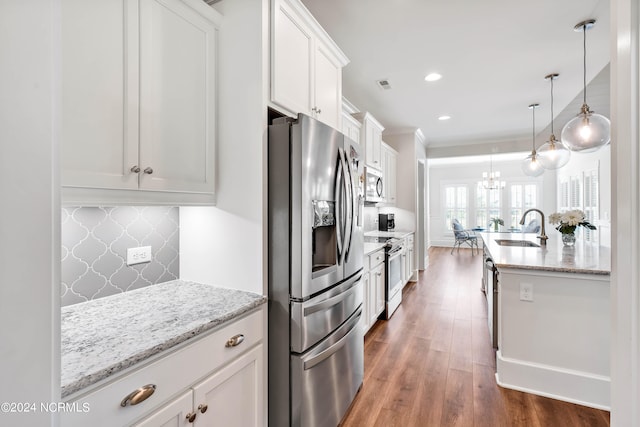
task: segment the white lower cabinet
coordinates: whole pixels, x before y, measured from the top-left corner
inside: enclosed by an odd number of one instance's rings
[[[265,386],[266,382],[264,341],[266,336],[266,304],[259,309],[176,350],[170,349],[151,362],[133,366],[127,371],[106,382],[74,395],[67,403],[75,403],[77,407],[88,407],[89,411],[62,413],[60,425],[64,427],[114,427],[135,425],[139,427],[202,426],[260,427],[265,425],[266,415]],[[135,405],[131,402],[121,406],[125,398],[145,388],[156,388],[148,397],[139,400]]]
[[[412,278],[414,270],[414,236],[415,235],[411,234],[405,238],[405,254],[403,255],[404,259],[404,273],[405,277],[403,278],[404,284],[408,283]]]
[[[371,325],[375,323],[379,315],[384,311],[385,299],[385,265],[383,263],[371,270],[371,278],[372,276],[371,285],[372,293],[375,293],[375,297],[371,301],[372,310]]]
[[[227,366],[196,385],[190,390],[135,425],[135,427],[167,427],[191,425],[195,427],[212,427],[216,426],[235,427],[257,427],[262,425],[261,410],[263,400],[260,393],[262,389],[263,356],[263,347],[261,344],[256,347]]]
[[[192,390],[184,393],[160,409],[156,411],[142,422],[135,424],[135,427],[155,427],[159,426],[166,427],[179,427],[189,424],[188,419],[192,412],[193,404],[193,395]]]
[[[363,276],[363,286],[364,290],[363,305],[363,314],[362,318],[365,334],[375,323],[379,315],[384,311],[385,297],[385,277],[384,254],[384,250],[382,249],[365,257],[365,270]]]

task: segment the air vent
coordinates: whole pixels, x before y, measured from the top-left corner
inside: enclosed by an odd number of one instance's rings
[[[382,79],[377,81],[376,80],[377,85],[382,89],[387,90],[391,89],[391,85],[388,79]]]

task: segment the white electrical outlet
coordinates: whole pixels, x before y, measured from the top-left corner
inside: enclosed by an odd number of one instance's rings
[[[531,283],[526,283],[522,282],[521,284],[520,282],[520,300],[523,301],[528,301],[532,302],[533,300],[533,284]]]
[[[129,248],[127,250],[127,265],[132,265],[149,262],[151,261],[151,246],[143,246],[145,247]]]

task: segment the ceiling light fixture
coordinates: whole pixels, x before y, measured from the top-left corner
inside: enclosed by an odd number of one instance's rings
[[[610,123],[609,119],[602,115],[592,112],[586,102],[586,31],[593,27],[596,21],[592,19],[578,23],[573,29],[577,32],[583,31],[583,103],[578,115],[567,123],[564,127],[561,134],[561,140],[571,151],[582,152],[586,153],[596,151],[610,142]]]
[[[486,189],[491,190],[500,189],[504,189],[506,185],[506,182],[500,180],[500,172],[498,171],[494,172],[492,168],[492,158],[490,154],[490,169],[489,173],[485,172],[482,173],[482,186]]]
[[[443,76],[437,73],[431,73],[424,77],[424,79],[428,82],[432,82],[440,80],[442,77]]]
[[[553,92],[553,81],[560,75],[556,73],[551,73],[544,78],[550,80],[551,84],[551,134],[549,140],[544,144],[540,148],[537,152],[538,156],[538,160],[545,169],[557,169],[562,167],[568,163],[571,153],[561,141],[556,139],[554,132]]]
[[[522,162],[522,169],[526,176],[537,177],[544,173],[544,169],[538,160],[538,155],[535,148],[535,109],[540,106],[537,102],[528,106],[528,108],[532,110],[533,123],[532,134],[532,151],[530,155],[525,158]]]
[[[451,119],[451,116],[445,115],[443,115],[438,117],[438,120],[443,121],[445,121]]]

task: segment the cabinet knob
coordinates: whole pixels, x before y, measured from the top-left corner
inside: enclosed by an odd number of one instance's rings
[[[313,107],[312,110],[314,112],[317,114],[321,114],[321,109],[316,107]]]
[[[146,167],[148,168],[145,168],[143,172],[146,174],[151,174],[153,173],[153,169],[150,167]]]
[[[126,407],[128,405],[136,405],[142,402],[151,396],[155,391],[156,385],[152,384],[148,384],[135,390],[128,395],[122,400],[120,404],[122,407]]]
[[[132,166],[130,170],[131,170],[131,172],[135,173],[139,173],[141,170],[141,168],[137,165],[133,165],[135,166]]]
[[[225,347],[233,347],[237,346],[243,342],[245,338],[243,334],[238,334],[228,339],[225,345]]]
[[[198,410],[203,414],[207,411],[208,407],[209,406],[205,404],[201,404],[198,406]]]
[[[196,412],[192,412],[194,413],[189,413],[186,415],[186,419],[187,419],[189,423],[193,423],[196,420],[197,414]]]

